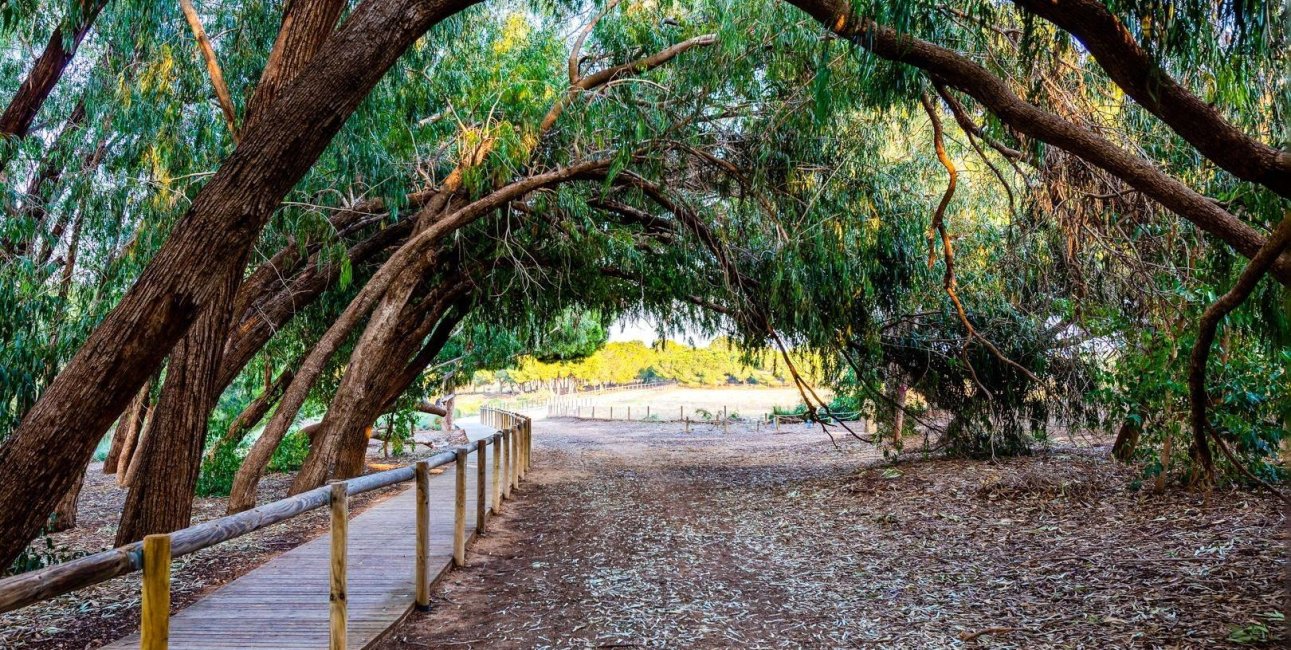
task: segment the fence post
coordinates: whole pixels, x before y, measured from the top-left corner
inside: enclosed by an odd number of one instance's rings
[[[168,646],[170,589],[171,539],[168,534],[146,535],[143,542],[143,569],[141,627],[141,650],[165,650]]]
[[[689,434],[690,428],[690,422],[689,418],[685,418],[684,420],[685,424],[685,432]]]
[[[494,515],[498,514],[501,509],[501,487],[500,483],[501,473],[502,433],[495,433],[492,438],[492,444],[493,448],[492,455],[492,507]]]
[[[511,463],[509,479],[512,487],[508,490],[508,494],[513,490],[518,490],[519,484],[520,450],[520,441],[521,433],[519,427],[513,426],[511,429],[512,433],[511,440]]]
[[[503,470],[503,474],[505,478],[502,490],[502,498],[511,499],[511,482],[510,478],[514,461],[511,442],[512,434],[511,429],[502,430]]]
[[[416,609],[420,611],[429,611],[429,584],[428,561],[429,529],[429,467],[427,461],[418,461],[415,466],[416,496],[416,542],[415,577]]]
[[[477,485],[476,534],[482,533],[485,527],[486,505],[488,500],[486,478],[486,467],[487,443],[485,439],[479,439],[477,443],[476,451],[477,455]]]
[[[680,406],[679,407],[679,420],[685,420],[684,409],[684,405]]]
[[[331,558],[329,650],[344,650],[346,646],[347,624],[347,539],[348,517],[347,488],[345,482],[336,482],[331,485],[330,498],[331,526]]]
[[[456,450],[455,478],[454,529],[453,561],[455,566],[462,567],[465,563],[465,517],[466,495],[466,467],[467,449],[463,447]]]

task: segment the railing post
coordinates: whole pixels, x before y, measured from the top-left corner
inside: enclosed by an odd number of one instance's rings
[[[532,420],[525,420],[525,427],[526,433],[525,440],[526,444],[524,457],[526,474],[532,465]]]
[[[477,457],[477,492],[476,515],[476,534],[482,533],[485,528],[486,505],[488,498],[487,494],[486,473],[487,440],[481,438],[477,443],[476,451]]]
[[[429,573],[428,569],[429,553],[429,467],[427,461],[420,461],[415,464],[416,498],[416,542],[415,577],[416,609],[420,611],[429,611]]]
[[[492,500],[492,507],[494,515],[498,514],[501,509],[501,470],[502,436],[500,433],[495,433],[492,439]]]
[[[463,447],[456,450],[455,479],[454,524],[454,536],[453,555],[454,565],[458,567],[465,566],[465,517],[466,495],[466,469],[467,449]]]
[[[347,550],[348,508],[347,486],[343,481],[331,484],[330,499],[331,525],[330,630],[329,650],[344,650],[346,646],[347,623]]]
[[[143,565],[141,632],[141,650],[165,650],[168,646],[170,589],[171,539],[168,534],[147,535],[143,542]]]
[[[518,489],[519,485],[520,449],[520,439],[521,435],[519,427],[511,427],[511,464],[509,478],[511,485],[511,489],[507,492]]]
[[[510,478],[514,461],[511,442],[512,434],[511,430],[502,430],[503,467],[503,474],[505,478],[503,482],[502,496],[507,499],[511,499],[511,482]]]

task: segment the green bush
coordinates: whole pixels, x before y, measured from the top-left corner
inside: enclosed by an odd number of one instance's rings
[[[285,437],[271,458],[268,468],[269,472],[285,472],[298,470],[302,465],[309,451],[310,443],[308,436],[298,431],[289,434]]]
[[[201,467],[196,488],[197,495],[202,497],[219,496],[227,496],[230,492],[233,478],[242,462],[235,446],[228,445],[221,445],[216,450],[212,457],[204,461]]]

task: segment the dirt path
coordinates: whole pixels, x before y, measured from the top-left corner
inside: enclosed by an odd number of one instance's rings
[[[857,470],[877,458],[867,445],[840,440],[841,453],[816,432],[691,431],[669,424],[591,424],[559,419],[537,424],[536,468],[519,499],[477,547],[467,570],[455,572],[437,589],[435,609],[397,628],[383,648],[678,647],[1213,647],[1227,645],[1230,634],[1270,638],[1239,647],[1280,647],[1282,630],[1269,614],[1281,608],[1279,579],[1286,567],[1281,512],[1270,499],[1244,492],[1153,496],[1130,490],[1133,472],[1108,462],[1100,450],[1054,453],[997,464],[933,461]]]

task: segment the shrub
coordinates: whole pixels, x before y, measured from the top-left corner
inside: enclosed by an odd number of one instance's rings
[[[309,437],[297,430],[287,435],[272,456],[267,469],[271,472],[285,472],[298,470],[302,465],[309,451],[310,445]]]

